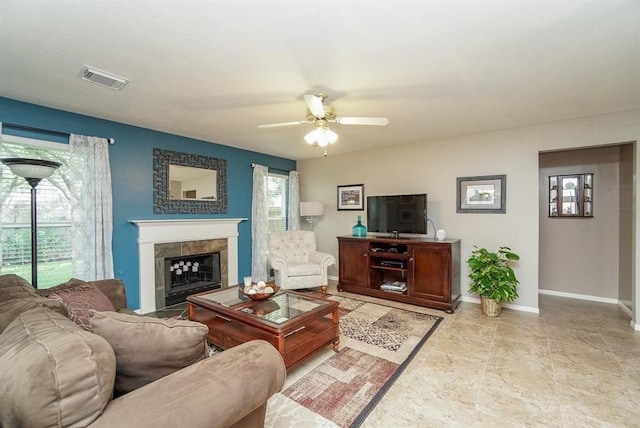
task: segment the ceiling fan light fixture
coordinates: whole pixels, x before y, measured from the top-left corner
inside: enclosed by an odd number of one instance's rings
[[[327,126],[320,125],[308,133],[304,138],[307,143],[311,145],[316,145],[322,147],[326,147],[327,145],[335,143],[338,139],[338,135],[334,131],[330,130]]]

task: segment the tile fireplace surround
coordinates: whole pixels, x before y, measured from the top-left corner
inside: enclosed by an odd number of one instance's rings
[[[193,245],[193,241],[205,241],[214,240],[219,243],[226,239],[227,260],[226,267],[226,282],[223,278],[223,286],[238,283],[238,234],[237,225],[246,218],[226,218],[222,219],[191,219],[169,220],[129,220],[138,227],[139,274],[140,296],[140,313],[149,313],[157,310],[156,303],[156,246],[167,247],[162,244],[179,243],[184,243],[189,246]]]

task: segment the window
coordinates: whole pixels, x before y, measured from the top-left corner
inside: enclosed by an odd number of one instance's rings
[[[268,214],[269,232],[282,231],[287,230],[288,184],[288,177],[283,175],[269,174],[267,177],[267,194]]]
[[[64,164],[51,179],[43,179],[37,187],[38,268],[38,288],[48,288],[66,281],[72,277],[70,230],[71,230],[71,205],[61,178],[66,168],[65,162],[67,150],[28,146],[21,144],[2,142],[0,146],[0,157],[22,157],[39,158],[55,160]],[[2,243],[0,270],[1,274],[15,274],[31,281],[31,187],[23,178],[15,176],[4,164],[0,164],[0,239]]]

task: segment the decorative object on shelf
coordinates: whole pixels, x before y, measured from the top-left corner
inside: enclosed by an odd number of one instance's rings
[[[582,174],[558,175],[549,176],[549,205],[548,216],[552,218],[585,218],[593,217],[593,173],[584,173]]]
[[[512,301],[518,298],[517,287],[519,283],[509,262],[519,260],[519,256],[511,251],[509,247],[499,247],[498,252],[490,252],[486,249],[474,246],[474,250],[466,261],[471,270],[469,277],[471,281],[468,291],[478,294],[481,299],[481,308],[484,315],[492,317],[500,316],[502,303]]]
[[[311,225],[311,230],[314,230],[314,225],[318,222],[319,218],[324,215],[324,202],[314,201],[312,202],[300,202],[300,216],[305,217],[307,222]]]
[[[44,178],[50,177],[62,164],[54,161],[25,158],[6,158],[0,160],[3,163],[16,175],[25,179],[31,187],[31,252],[32,271],[31,284],[37,289],[37,260],[38,256],[37,245],[37,217],[36,188],[40,181]]]
[[[364,184],[359,184],[355,185],[341,185],[337,186],[337,211],[346,210],[364,210]]]
[[[446,238],[446,231],[443,229],[438,229],[435,236],[438,241],[444,241]]]
[[[240,288],[241,292],[252,300],[259,301],[265,300],[273,296],[279,291],[280,287],[272,283],[266,284],[261,281],[260,283],[242,287]]]
[[[457,213],[495,213],[502,214],[506,213],[506,175],[494,175],[490,176],[462,177],[457,177]]]
[[[361,223],[361,217],[359,214],[357,217],[357,224],[352,227],[352,236],[357,237],[366,237],[367,235],[367,230],[366,226]]]

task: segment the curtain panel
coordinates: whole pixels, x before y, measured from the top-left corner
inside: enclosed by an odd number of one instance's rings
[[[266,180],[268,172],[268,167],[256,164],[253,168],[252,212],[251,230],[252,236],[252,267],[251,274],[254,281],[266,281],[268,277],[267,267],[268,249],[268,235],[269,231],[268,220],[268,210]]]
[[[70,134],[69,146],[69,176],[67,181],[70,189],[72,204],[72,247],[73,273],[75,277],[87,280],[96,280],[114,277],[112,248],[113,214],[112,190],[108,148],[109,144],[107,139]]]

